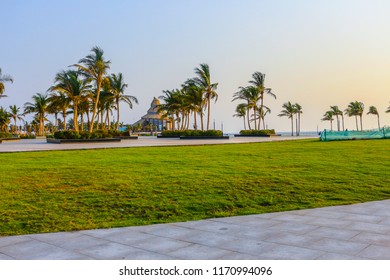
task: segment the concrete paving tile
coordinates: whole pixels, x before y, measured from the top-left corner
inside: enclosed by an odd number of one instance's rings
[[[327,238],[324,238],[306,247],[308,248],[316,250],[321,250],[327,252],[334,253],[351,255],[355,255],[368,246],[368,244],[365,244],[360,242],[346,241]]]
[[[390,235],[387,235],[375,233],[363,232],[351,239],[352,240],[358,242],[366,243],[371,244],[378,245],[387,246],[388,250],[390,250]]]
[[[321,237],[325,237],[342,240],[348,240],[357,235],[361,232],[359,231],[344,229],[339,229],[328,227],[320,227],[306,234],[305,237],[314,236]]]
[[[220,245],[218,248],[232,251],[244,254],[257,255],[257,256],[262,254],[267,251],[269,251],[273,249],[278,245],[276,244],[262,241],[243,239],[237,239]]]
[[[39,241],[35,240],[31,240],[0,248],[0,253],[10,256],[16,259],[23,260],[31,260],[35,259],[44,260],[50,260],[55,259],[59,260],[72,259],[84,259],[89,258],[81,254],[52,245]]]
[[[314,225],[298,223],[294,222],[285,222],[268,228],[268,230],[272,230],[276,233],[286,231],[284,232],[289,232],[299,234],[304,234],[311,231],[319,227],[315,225]]]
[[[361,204],[358,204],[345,206],[341,211],[344,212],[357,214],[370,215],[374,215],[378,212],[378,208],[373,206],[373,204],[365,203]]]
[[[243,223],[235,223],[238,225],[249,227],[257,229],[266,229],[272,226],[277,225],[282,223],[284,221],[280,221],[271,219],[254,219],[252,220],[248,220],[247,222]]]
[[[237,233],[234,235],[236,238],[240,238],[244,239],[245,238],[255,240],[263,241],[270,237],[274,236],[280,233],[281,232],[278,228],[274,229],[266,228],[268,229],[260,230],[256,230],[244,232]]]
[[[365,232],[369,232],[385,234],[389,234],[390,232],[390,225],[376,224],[360,222],[352,222],[348,227],[348,229],[360,231]]]
[[[220,222],[212,221],[208,221],[207,223],[203,223],[197,226],[196,229],[198,230],[212,232],[224,234],[233,234],[237,232],[239,232],[243,230],[243,226],[242,225],[230,224]]]
[[[129,260],[175,260],[175,258],[174,257],[147,251],[138,251],[131,253],[131,254],[124,257],[124,259]]]
[[[303,223],[308,222],[316,218],[307,215],[303,215],[291,214],[287,212],[286,214],[282,214],[274,218],[273,219],[273,220],[282,221],[287,221],[292,222]]]
[[[186,241],[184,242],[199,244],[206,246],[215,247],[219,247],[224,244],[231,241],[236,239],[236,237],[228,235],[220,234],[211,232],[199,231],[194,231],[194,232],[176,237],[177,240]]]
[[[333,253],[326,253],[323,255],[316,259],[319,260],[366,260],[365,258],[359,257],[353,255],[349,255]]]
[[[316,250],[299,247],[286,245],[277,245],[277,247],[271,251],[265,252],[261,255],[259,257],[260,259],[277,260],[313,260],[317,258],[318,258],[324,254],[324,252],[320,250]]]
[[[257,256],[247,254],[243,254],[235,252],[233,253],[227,254],[222,256],[220,259],[221,260],[257,260],[260,258]]]
[[[361,222],[374,223],[378,223],[384,219],[384,217],[382,216],[371,215],[355,214],[348,214],[343,217],[344,220],[356,221]]]
[[[51,233],[35,234],[31,234],[27,236],[30,237],[30,238],[51,244],[56,245],[64,243],[74,238],[79,237],[83,235],[80,231],[76,231],[74,232],[63,232]]]
[[[271,242],[279,244],[304,247],[309,245],[313,243],[314,242],[318,241],[323,237],[315,236],[311,236],[307,234],[303,235],[299,235],[291,233],[284,232],[282,233],[276,234],[266,239],[267,242]]]
[[[0,248],[2,247],[11,245],[23,242],[29,241],[32,239],[27,236],[29,235],[21,235],[19,236],[12,236],[0,237]]]
[[[146,233],[129,230],[126,230],[122,231],[116,231],[112,234],[107,234],[103,237],[101,237],[101,240],[103,240],[122,244],[129,245],[149,239],[154,237],[155,236],[147,233]]]
[[[349,214],[348,213],[340,211],[333,210],[333,207],[329,207],[331,208],[326,208],[310,209],[306,211],[306,215],[309,216],[319,218],[325,218],[338,219],[342,219],[345,215]]]
[[[10,256],[0,253],[0,260],[14,260],[14,258],[10,257]]]
[[[310,221],[309,224],[314,225],[325,227],[342,228],[348,228],[349,225],[353,223],[353,221],[347,221],[342,219],[324,218],[318,218]]]
[[[384,247],[375,245],[370,245],[359,253],[357,256],[360,257],[373,260],[390,260],[390,251],[388,247]]]
[[[212,260],[221,259],[228,255],[232,253],[231,251],[205,246],[198,244],[195,244],[188,246],[169,253],[168,255],[173,257],[176,258],[187,260]]]
[[[94,246],[107,243],[107,241],[100,238],[97,238],[85,235],[81,235],[67,240],[62,240],[54,241],[56,240],[51,241],[51,244],[56,245],[56,246],[70,250],[79,250],[88,248]]]
[[[107,242],[109,243],[102,244],[84,249],[83,249],[79,251],[80,253],[88,256],[94,259],[103,260],[118,260],[125,259],[127,255],[128,256],[135,253],[143,251],[143,250],[129,246],[112,242]]]
[[[193,229],[178,226],[170,224],[169,224],[164,227],[156,228],[152,230],[148,230],[148,233],[143,233],[146,235],[150,237],[155,236],[167,237],[174,238],[178,236],[186,235],[187,234],[191,234],[193,231]]]
[[[191,245],[192,243],[177,240],[163,237],[153,237],[142,241],[141,240],[132,245],[136,248],[137,248],[157,253],[166,253]]]
[[[378,224],[386,225],[390,225],[390,218],[385,218],[381,220]]]

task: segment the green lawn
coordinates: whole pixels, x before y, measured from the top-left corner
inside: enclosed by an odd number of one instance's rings
[[[132,148],[89,150],[9,153],[0,153],[0,235],[9,235],[125,226],[201,219],[206,218],[259,213],[346,204],[390,198],[390,140],[320,142],[316,140],[298,140],[292,141],[264,143],[197,146]]]

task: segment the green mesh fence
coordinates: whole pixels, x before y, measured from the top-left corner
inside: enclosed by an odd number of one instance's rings
[[[385,127],[383,128],[374,130],[358,131],[335,131],[325,130],[321,132],[320,139],[322,141],[346,140],[369,139],[383,139],[387,138],[390,139],[390,129],[389,127]]]

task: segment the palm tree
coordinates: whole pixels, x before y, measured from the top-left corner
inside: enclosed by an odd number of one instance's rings
[[[26,114],[31,113],[35,113],[35,117],[39,123],[39,128],[38,135],[42,136],[44,133],[44,122],[46,119],[46,114],[48,110],[48,96],[45,94],[38,93],[34,95],[33,94],[32,100],[33,98],[33,103],[27,102],[24,105],[24,113]]]
[[[344,131],[344,118],[343,113],[339,108],[338,106],[330,106],[330,108],[334,116],[336,116],[337,122],[337,127],[338,131],[340,131],[340,127],[339,116],[343,117],[342,118],[342,123],[343,129]]]
[[[184,100],[185,106],[188,110],[193,112],[194,122],[194,129],[197,130],[198,128],[196,115],[199,114],[200,116],[201,126],[201,130],[205,129],[204,128],[203,119],[203,109],[205,104],[205,100],[203,98],[203,89],[197,86],[194,80],[192,79],[188,79],[182,86],[182,91],[184,95]]]
[[[370,106],[367,115],[372,114],[377,116],[378,125],[378,129],[380,129],[380,123],[379,114],[377,108],[374,106]]]
[[[8,132],[8,128],[10,121],[10,114],[2,107],[0,107],[0,131],[4,132]]]
[[[386,113],[390,113],[390,106],[389,106],[386,111]]]
[[[55,121],[56,127],[58,124],[57,113],[61,111],[63,118],[63,129],[65,132],[67,123],[66,119],[67,115],[71,111],[68,111],[70,107],[71,99],[63,92],[58,91],[60,92],[56,92],[49,95],[48,100],[49,104],[48,105],[48,111],[49,113],[53,113],[55,114],[56,122]]]
[[[13,130],[14,134],[16,132],[17,124],[17,120],[23,120],[23,114],[20,113],[20,108],[15,105],[11,105],[13,106],[9,106],[10,110],[9,115],[14,121],[14,125]]]
[[[78,129],[78,108],[79,104],[91,91],[91,85],[89,85],[89,81],[86,79],[80,79],[80,72],[72,70],[62,71],[56,74],[55,81],[56,84],[48,90],[61,92],[65,94],[72,101],[73,113],[73,118],[74,122],[73,126],[76,132]]]
[[[211,99],[215,99],[215,103],[217,101],[218,97],[218,95],[216,91],[218,84],[219,83],[211,83],[210,70],[208,65],[206,64],[200,64],[200,68],[195,68],[195,72],[197,76],[197,77],[193,78],[193,80],[197,86],[201,88],[202,89],[204,94],[204,98],[206,101],[208,113],[207,116],[207,130],[209,130],[210,120],[210,115]]]
[[[2,94],[3,96],[4,90],[5,92],[5,87],[4,83],[6,82],[10,82],[13,83],[13,78],[9,75],[2,75],[2,70],[0,67],[0,98]]]
[[[74,64],[73,66],[77,67],[85,76],[95,81],[96,87],[96,97],[92,116],[92,120],[89,128],[89,132],[93,132],[93,127],[97,113],[99,102],[101,89],[104,76],[109,68],[110,68],[110,60],[105,61],[103,55],[104,53],[102,49],[96,46],[91,49],[93,54],[88,55],[84,58],[79,60],[79,64]]]
[[[293,104],[292,105],[290,101],[288,102],[283,104],[282,108],[284,108],[278,116],[282,117],[284,116],[289,118],[290,120],[291,118],[291,136],[293,136],[294,129],[293,128],[293,117],[295,113],[295,108]]]
[[[244,126],[244,130],[246,130],[246,125],[245,118],[247,114],[247,104],[244,103],[238,104],[235,111],[237,113],[232,116],[235,117],[243,118]]]
[[[320,120],[325,121],[330,121],[331,129],[331,131],[333,131],[333,127],[332,125],[334,118],[333,120],[333,115],[334,115],[333,111],[327,111],[324,115],[322,119]]]
[[[303,114],[302,107],[300,104],[296,103],[292,106],[294,106],[294,112],[297,116],[296,133],[297,136],[301,135],[300,134],[300,128],[301,116],[302,112]]]
[[[347,108],[346,110],[345,108],[345,113],[349,116],[355,116],[357,130],[359,130],[358,126],[358,122],[357,117],[359,116],[360,118],[361,130],[363,130],[362,117],[364,109],[364,105],[362,102],[354,101],[355,102],[350,102]]]
[[[266,93],[276,99],[276,95],[272,93],[271,88],[266,88],[264,84],[265,84],[265,74],[263,74],[259,72],[256,72],[252,74],[252,77],[254,79],[248,82],[253,85],[259,96],[260,101],[259,112],[260,118],[261,118],[266,115],[261,112],[264,108],[264,93]],[[260,129],[260,123],[262,119],[260,119],[258,128],[255,127],[255,129]],[[263,123],[265,123],[264,121],[263,119]]]
[[[117,74],[119,75],[113,74],[107,78],[109,78],[110,87],[110,91],[113,95],[113,97],[115,100],[116,108],[117,112],[116,129],[117,130],[119,130],[120,114],[120,109],[119,105],[120,101],[123,101],[129,105],[130,109],[134,108],[133,107],[133,102],[137,104],[138,104],[138,101],[136,97],[129,95],[125,95],[124,93],[125,89],[129,86],[125,82],[124,84],[122,72]]]
[[[239,91],[233,94],[234,97],[232,101],[239,100],[243,100],[247,102],[246,106],[247,110],[247,117],[248,127],[251,131],[250,118],[250,110],[252,109],[254,113],[255,129],[257,129],[257,122],[256,124],[257,116],[257,102],[259,101],[260,97],[259,93],[254,86],[249,86],[245,87],[239,87]]]

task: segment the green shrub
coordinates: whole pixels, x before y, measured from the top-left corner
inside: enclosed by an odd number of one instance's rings
[[[5,138],[11,138],[14,136],[10,133],[2,132],[0,132],[0,139]]]
[[[273,135],[275,134],[275,130],[273,129],[270,129],[266,130],[242,130],[240,131],[240,135],[257,136],[262,136]]]
[[[166,130],[168,131],[164,131],[160,134],[163,136],[175,137],[186,136],[192,136],[196,137],[207,136],[223,136],[223,135],[222,131],[218,130],[203,130],[205,131],[199,130],[178,130],[170,131]]]
[[[36,139],[36,136],[32,134],[23,134],[19,136],[21,140],[22,139]],[[52,134],[51,136],[53,136]],[[47,137],[48,139],[48,136]]]

